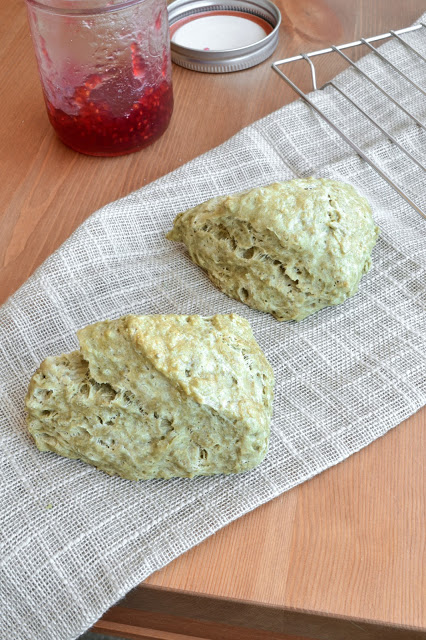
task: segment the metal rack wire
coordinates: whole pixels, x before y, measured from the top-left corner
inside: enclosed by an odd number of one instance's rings
[[[279,75],[320,117],[324,119],[359,156],[365,161],[401,196],[421,215],[426,219],[426,211],[413,201],[407,193],[365,152],[334,122],[316,105],[314,101],[293,82],[279,67],[292,62],[305,61],[310,67],[313,90],[317,91],[317,74],[312,58],[329,54],[337,54],[342,58],[366,80],[402,111],[421,129],[426,130],[426,125],[395,99],[367,73],[345,54],[343,50],[364,45],[376,56],[397,74],[410,84],[417,91],[426,96],[426,90],[420,86],[404,73],[379,51],[371,43],[390,38],[394,38],[404,45],[411,53],[418,57],[420,65],[426,63],[426,58],[412,46],[403,39],[400,35],[419,30],[426,33],[426,25],[422,23],[414,26],[367,38],[362,38],[356,41],[308,53],[273,62],[272,67]],[[323,85],[320,89],[331,87],[366,118],[419,168],[426,172],[426,167],[407,149],[397,141],[395,137],[370,115],[344,91],[332,81]]]

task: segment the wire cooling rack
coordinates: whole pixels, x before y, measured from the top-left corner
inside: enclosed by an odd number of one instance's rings
[[[426,124],[420,120],[407,108],[396,99],[367,73],[345,54],[344,50],[356,47],[365,46],[393,72],[406,81],[413,92],[426,97],[426,90],[400,69],[382,53],[376,49],[372,43],[387,39],[394,39],[399,41],[418,61],[419,66],[423,64],[426,78],[426,58],[414,47],[405,41],[401,36],[417,30],[426,36],[426,25],[422,23],[414,26],[367,38],[362,38],[357,41],[336,46],[332,45],[328,48],[295,56],[274,62],[271,66],[303,100],[340,135],[343,140],[365,161],[402,197],[421,215],[426,219],[426,211],[413,200],[400,184],[399,186],[390,174],[384,171],[374,159],[364,151],[360,147],[354,140],[345,133],[342,127],[337,124],[298,86],[279,68],[289,63],[300,61],[306,62],[309,66],[311,74],[312,90],[317,91],[317,71],[312,59],[318,56],[333,55],[338,55],[368,83],[381,93],[386,99],[395,105],[418,127],[426,131]],[[320,89],[331,87],[375,127],[382,134],[393,144],[413,163],[419,168],[426,172],[426,166],[408,149],[403,145],[374,117],[368,114],[363,105],[356,101],[345,91],[340,88],[335,82],[331,81],[323,85]]]

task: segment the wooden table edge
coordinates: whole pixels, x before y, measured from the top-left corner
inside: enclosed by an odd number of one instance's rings
[[[225,634],[226,627],[243,631],[245,640],[257,637],[261,639],[266,632],[265,638],[295,638],[308,637],[317,640],[394,640],[426,640],[426,629],[363,618],[350,617],[329,612],[321,612],[228,597],[218,596],[141,584],[127,595],[119,604],[113,607],[94,626],[92,630],[106,632],[116,624],[130,624],[139,629],[146,628],[147,616],[151,626],[155,622],[167,627],[161,632],[172,630],[178,640],[180,634],[184,637],[215,639],[217,635],[187,636],[188,622],[196,622],[195,630],[203,632],[203,628],[223,627],[223,640],[234,637]],[[150,637],[168,640],[168,635]]]

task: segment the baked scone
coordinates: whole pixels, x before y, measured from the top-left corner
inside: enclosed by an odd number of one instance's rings
[[[70,458],[78,458],[110,474],[133,480],[244,472],[259,464],[266,454],[272,408],[274,378],[272,369],[254,338],[249,322],[236,315],[218,315],[210,317],[170,315],[136,316],[129,315],[116,320],[96,323],[78,331],[80,351],[46,359],[31,379],[26,400],[29,429],[40,451],[52,451]]]
[[[324,307],[339,304],[357,292],[360,279],[371,267],[371,254],[380,230],[374,223],[369,203],[351,185],[331,180],[308,178],[273,184],[233,195],[217,197],[177,215],[167,239],[184,242],[192,260],[206,271],[213,284],[230,297],[238,300],[255,309],[271,313],[278,320],[301,320]]]

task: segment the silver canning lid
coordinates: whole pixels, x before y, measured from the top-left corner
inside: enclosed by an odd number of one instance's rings
[[[171,58],[176,64],[192,70],[211,73],[221,73],[242,70],[256,65],[270,57],[277,45],[281,14],[277,7],[269,0],[176,0],[168,6],[168,10],[171,39]],[[215,35],[224,40],[224,46],[203,47],[200,43],[205,34],[207,44],[209,43],[208,36],[214,26],[213,17],[221,16],[230,24],[218,23],[218,30]],[[256,40],[241,45],[247,37]],[[196,25],[194,24],[203,18],[209,18],[209,25],[205,19]],[[229,33],[226,39],[226,32],[229,25]],[[213,37],[213,44],[218,40]],[[186,32],[180,30],[185,26]]]

